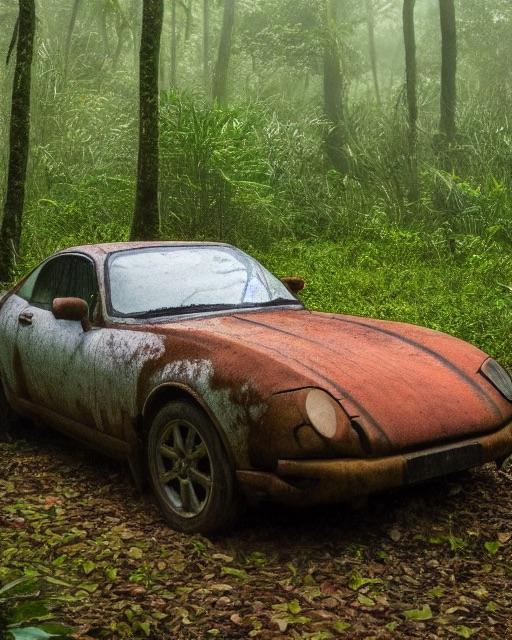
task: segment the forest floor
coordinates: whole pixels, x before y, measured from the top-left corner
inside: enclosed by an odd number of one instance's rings
[[[452,479],[377,496],[358,511],[337,505],[303,511],[261,505],[248,510],[237,528],[228,535],[214,540],[175,533],[166,526],[149,497],[137,494],[125,468],[79,448],[58,436],[30,435],[23,440],[0,444],[0,582],[21,574],[39,575],[49,587],[45,597],[52,610],[52,618],[74,626],[77,638],[231,639],[268,638],[325,640],[331,638],[512,638],[512,477],[489,466]]]

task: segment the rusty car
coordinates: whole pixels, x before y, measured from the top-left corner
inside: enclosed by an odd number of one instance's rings
[[[16,416],[35,419],[109,455],[127,460],[139,486],[150,485],[165,518],[173,528],[187,532],[212,532],[231,525],[243,498],[267,499],[298,506],[343,501],[469,469],[491,461],[500,464],[512,453],[512,379],[506,370],[478,348],[450,335],[408,324],[308,310],[297,295],[305,283],[298,277],[278,279],[251,256],[227,244],[194,242],[136,242],[75,247],[54,254],[36,268],[0,300],[0,412],[3,428]]]

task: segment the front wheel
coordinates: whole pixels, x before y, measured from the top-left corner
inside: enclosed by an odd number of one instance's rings
[[[235,472],[214,426],[206,414],[192,403],[177,400],[164,406],[155,417],[149,430],[147,453],[151,482],[155,496],[166,519],[174,529],[189,533],[212,533],[229,527],[235,519],[237,503]]]

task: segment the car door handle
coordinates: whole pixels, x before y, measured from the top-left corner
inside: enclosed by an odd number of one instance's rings
[[[33,313],[27,312],[23,312],[19,315],[18,319],[19,323],[26,326],[31,325],[32,325]]]

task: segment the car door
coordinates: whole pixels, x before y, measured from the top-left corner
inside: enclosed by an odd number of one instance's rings
[[[95,309],[98,302],[98,286],[94,263],[87,257],[76,254],[64,254],[51,259],[43,264],[27,295],[28,303],[20,312],[17,319],[16,350],[20,368],[23,373],[22,392],[30,402],[86,426],[95,427],[94,358],[100,329],[94,326]],[[55,319],[52,310],[53,299],[75,297],[85,299],[91,309],[92,330],[85,332],[80,322]]]

